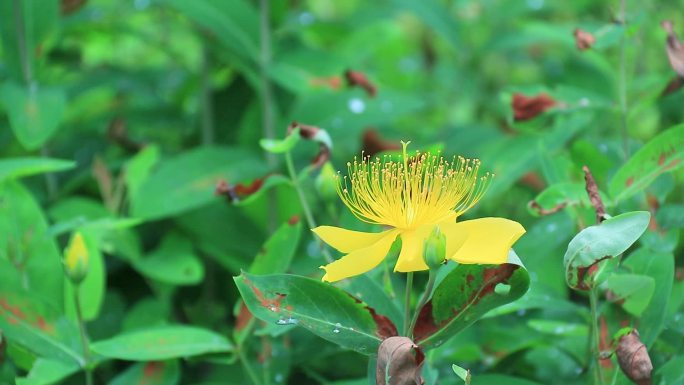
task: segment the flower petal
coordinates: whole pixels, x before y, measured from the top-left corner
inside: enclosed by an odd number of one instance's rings
[[[332,247],[343,253],[347,253],[373,245],[385,236],[390,230],[378,233],[371,233],[355,231],[337,227],[329,226],[320,226],[313,229],[312,230],[319,238]]]
[[[506,262],[509,250],[514,243],[525,233],[525,229],[517,222],[502,218],[490,217],[461,222],[450,225],[443,230],[448,240],[452,237],[457,237],[459,232],[468,236],[462,246],[455,251],[449,248],[449,244],[447,240],[447,254],[449,258],[459,263],[470,264],[474,263],[483,264],[500,264]]]
[[[324,281],[333,282],[353,276],[362,274],[376,267],[385,257],[396,237],[399,232],[396,230],[391,230],[381,233],[383,235],[378,241],[366,247],[358,249],[325,266],[321,266],[326,272],[322,279]]]
[[[405,230],[400,233],[400,236],[402,240],[402,246],[401,251],[394,269],[395,272],[408,272],[426,270],[428,269],[423,257],[424,242],[434,227],[434,224],[422,226],[414,230]]]

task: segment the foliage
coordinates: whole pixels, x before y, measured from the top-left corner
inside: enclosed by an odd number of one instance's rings
[[[675,32],[684,33],[683,1],[603,2],[388,0],[378,1],[284,0],[3,0],[0,9],[0,384],[42,385],[55,384],[356,384],[409,382],[421,375],[426,384],[628,384],[636,376],[625,337],[633,341],[654,385],[684,382],[684,279],[681,236],[684,225],[684,81],[681,74],[684,50]],[[479,203],[460,218],[504,217],[521,223],[527,231],[502,264],[432,264],[431,272],[393,273],[404,240],[397,238],[386,257],[370,272],[333,283],[323,282],[321,268],[343,255],[325,244],[308,229],[331,225],[370,234],[386,229],[357,220],[338,198],[336,172],[363,154],[381,158],[401,150],[400,140],[411,141],[412,150],[481,159],[481,170],[496,174]],[[79,263],[62,263],[74,234],[79,234]]]

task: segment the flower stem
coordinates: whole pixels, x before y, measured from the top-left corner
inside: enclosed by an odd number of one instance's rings
[[[594,369],[595,383],[597,385],[603,385],[604,383],[601,371],[600,358],[600,332],[598,308],[598,288],[592,285],[589,295],[591,314],[591,343],[590,341],[592,357],[594,359],[595,371]]]
[[[413,283],[413,272],[408,272],[406,278],[405,304],[404,313],[404,330],[403,335],[408,336],[410,329],[410,309],[411,295]]]
[[[412,334],[422,309],[425,305],[429,299],[433,289],[436,280],[437,272],[430,268],[428,281],[427,286],[417,306],[412,319],[409,327],[408,332]]]
[[[619,100],[621,120],[621,133],[623,144],[624,160],[626,161],[629,157],[629,151],[628,130],[627,121],[628,107],[626,83],[627,83],[626,76],[626,40],[625,36],[626,32],[626,0],[620,0],[620,14],[619,18],[623,29],[623,33],[620,42],[620,59],[619,68],[620,72],[619,79]]]
[[[82,365],[85,372],[86,381],[86,385],[93,385],[93,374],[91,364],[89,341],[82,314],[80,297],[78,285],[73,285],[74,301],[77,319],[83,351],[83,363]]]
[[[297,193],[308,226],[312,229],[317,227],[310,207],[299,182],[297,176],[291,154],[289,151],[285,153],[286,166],[292,183]],[[328,262],[332,262],[333,258],[320,240],[321,239],[316,238],[320,249],[324,257]]]

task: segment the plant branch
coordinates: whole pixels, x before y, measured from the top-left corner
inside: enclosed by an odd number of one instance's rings
[[[91,357],[90,353],[89,340],[82,313],[79,289],[79,285],[73,285],[74,298],[74,302],[82,347],[83,351],[83,362],[82,366],[85,372],[86,380],[86,385],[93,385],[93,374],[91,364]]]
[[[407,337],[411,329],[410,328],[410,320],[411,320],[410,316],[411,312],[410,311],[411,295],[413,283],[413,272],[408,272],[406,278],[405,302],[404,315],[404,330],[403,335]]]
[[[285,153],[286,166],[292,183],[298,195],[308,226],[313,229],[317,226],[310,207],[299,182],[291,155],[289,151]],[[323,244],[320,239],[316,238],[323,255],[328,262],[332,262],[333,258]]]
[[[628,109],[627,90],[626,59],[626,15],[626,0],[620,0],[620,10],[619,21],[623,29],[620,44],[620,61],[619,65],[620,69],[619,82],[619,102],[621,118],[621,133],[623,144],[624,161],[626,161],[629,157],[628,125],[627,121]]]
[[[595,385],[604,385],[603,376],[601,370],[600,359],[600,332],[598,308],[598,289],[594,283],[590,290],[590,295],[591,319],[591,356],[594,361]]]
[[[430,298],[436,280],[437,272],[433,269],[429,269],[429,276],[427,286],[417,306],[412,319],[409,327],[408,332],[412,334],[422,309]]]

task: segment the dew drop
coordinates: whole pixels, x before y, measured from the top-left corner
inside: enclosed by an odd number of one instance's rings
[[[277,310],[276,306],[272,305],[269,308],[270,311],[274,312],[278,311]]]
[[[365,111],[365,104],[362,99],[356,98],[351,98],[348,103],[348,107],[352,113],[359,114]]]
[[[339,323],[336,323],[335,326],[334,330],[333,328],[333,333],[340,333],[340,329],[338,329],[342,327],[343,326]]]

